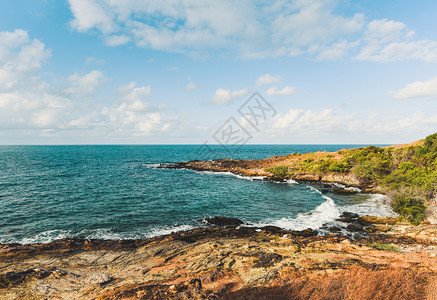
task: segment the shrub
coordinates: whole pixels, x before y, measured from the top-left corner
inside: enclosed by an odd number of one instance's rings
[[[404,190],[393,192],[392,190],[391,197],[392,199],[391,206],[395,212],[402,216],[406,217],[409,222],[416,225],[420,223],[424,220],[424,214],[426,207],[420,195],[417,195],[421,192],[413,189],[402,189]]]
[[[329,171],[337,172],[342,173],[346,173],[350,171],[351,167],[351,166],[349,163],[345,162],[333,162],[329,167]]]
[[[414,170],[416,166],[411,162],[409,161],[405,162],[404,162],[398,165],[398,170],[399,170],[403,172],[410,170]]]
[[[328,171],[330,164],[331,166],[331,161],[329,160],[325,160],[321,159],[317,161],[315,161],[312,159],[305,159],[304,162],[304,164],[301,169],[305,171],[314,172],[324,172]]]
[[[285,176],[289,175],[288,172],[288,166],[284,165],[280,165],[282,166],[278,166],[265,169],[265,171],[272,173],[278,176]]]

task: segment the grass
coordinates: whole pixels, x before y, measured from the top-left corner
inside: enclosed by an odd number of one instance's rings
[[[385,300],[388,299],[425,299],[428,286],[429,274],[422,270],[395,269],[383,270],[371,270],[357,266],[350,269],[331,274],[319,274],[315,276],[307,276],[300,274],[292,274],[287,278],[283,279],[284,283],[280,285],[271,287],[253,287],[225,293],[220,299],[245,299],[249,300],[276,299],[315,299],[320,300],[337,299],[341,300],[360,299]]]
[[[374,242],[376,243],[371,243],[370,246],[378,250],[393,252],[399,252],[400,250],[396,245],[392,244],[385,244]]]

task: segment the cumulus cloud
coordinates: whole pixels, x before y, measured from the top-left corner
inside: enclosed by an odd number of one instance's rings
[[[234,91],[227,89],[220,88],[216,91],[215,95],[211,98],[210,103],[215,104],[222,105],[229,104],[235,99],[243,96],[247,94],[249,90],[245,89]]]
[[[277,87],[273,87],[269,88],[266,92],[267,95],[272,96],[276,95],[279,96],[283,96],[290,95],[294,93],[296,88],[294,87],[287,86],[282,89],[278,89]]]
[[[328,130],[332,130],[338,127],[341,123],[343,118],[338,116],[337,114],[330,109],[328,109],[318,112],[314,112],[310,110],[295,109],[291,109],[290,111],[284,114],[278,114],[274,119],[272,123],[271,128],[275,129],[300,130],[310,130],[312,131],[317,130],[323,132]]]
[[[336,60],[345,57],[350,50],[356,48],[359,44],[361,42],[357,41],[353,42],[341,41],[341,42],[325,47],[318,47],[316,48],[319,53],[317,56],[318,61],[319,60]]]
[[[270,123],[268,131],[272,134],[284,136],[290,135],[292,136],[302,134],[308,135],[319,136],[330,133],[338,135],[345,134],[350,138],[350,134],[361,134],[364,136],[377,133],[381,135],[394,134],[399,134],[403,136],[413,133],[419,136],[426,132],[434,132],[437,121],[437,115],[430,115],[419,111],[411,113],[410,115],[392,115],[375,117],[371,115],[362,117],[356,114],[346,114],[330,109],[326,109],[318,111],[298,109],[292,109],[289,111],[275,116]]]
[[[375,20],[369,23],[366,31],[362,40],[363,46],[355,59],[364,61],[387,62],[411,59],[416,59],[423,60],[427,62],[437,62],[437,41],[425,40],[413,40],[414,32],[408,29],[405,23],[403,23],[385,19],[381,20]]]
[[[166,51],[184,53],[192,57],[204,57],[218,49],[230,55],[237,55],[246,59],[260,59],[268,57],[307,55],[318,59],[329,60],[350,57],[360,60],[383,62],[408,59],[417,59],[429,62],[437,61],[436,52],[436,41],[426,40],[414,40],[414,32],[404,23],[389,19],[369,20],[361,12],[348,16],[339,13],[339,1],[305,0],[286,1],[278,0],[263,4],[251,1],[211,0],[206,3],[200,0],[145,1],[131,0],[69,0],[71,10],[74,18],[70,23],[73,28],[80,32],[99,32],[109,46],[117,46],[132,42],[141,47]]]
[[[424,81],[417,81],[406,85],[406,87],[398,91],[393,93],[393,96],[398,99],[414,98],[419,97],[437,97],[437,77]]]
[[[44,61],[51,56],[51,52],[47,49],[43,43],[37,39],[30,40],[27,33],[28,32],[18,29],[12,32],[0,32],[0,91],[11,90],[31,84],[32,79],[32,75],[38,73]]]
[[[275,1],[274,10],[278,15],[272,23],[273,34],[276,39],[280,40],[285,44],[293,44],[297,46],[307,46],[315,43],[324,42],[330,42],[340,37],[346,36],[357,33],[361,30],[364,22],[364,16],[361,14],[356,14],[351,17],[346,17],[339,15],[333,13],[334,7],[331,1],[315,1],[298,0],[290,3],[283,1]]]
[[[20,133],[30,132],[38,136],[54,136],[61,133],[87,130],[87,136],[99,135],[104,136],[122,136],[120,137],[158,135],[171,129],[178,120],[168,116],[161,110],[165,107],[158,105],[151,105],[144,100],[150,96],[152,91],[150,86],[137,86],[135,81],[120,87],[117,91],[115,104],[105,105],[97,98],[96,93],[106,79],[102,71],[94,70],[87,73],[74,73],[66,79],[55,78],[56,85],[42,79],[42,68],[45,61],[51,54],[41,41],[29,39],[27,31],[17,30],[12,32],[0,32],[0,135],[4,136],[11,130],[20,130]]]
[[[64,92],[68,94],[85,95],[89,95],[93,94],[98,86],[104,81],[105,77],[101,71],[94,70],[82,76],[77,73],[71,75],[68,79],[70,87],[66,88]]]
[[[188,92],[194,91],[198,89],[199,87],[196,83],[192,82],[190,82],[186,85],[185,90]]]
[[[123,100],[130,101],[142,100],[147,97],[151,96],[152,92],[152,90],[150,86],[146,86],[136,87],[136,83],[133,81],[128,84],[124,86],[119,87],[118,89],[118,93],[121,97]]]
[[[106,42],[107,45],[110,46],[114,47],[119,46],[126,44],[131,40],[130,37],[123,35],[110,35],[105,38]]]
[[[113,17],[110,12],[110,7],[103,1],[98,2],[93,0],[75,0],[73,1],[69,1],[71,11],[72,11],[74,18],[70,23],[72,27],[76,29],[80,32],[85,32],[93,28],[96,28],[105,34],[113,33],[116,28],[115,22],[113,21]]]
[[[257,85],[265,85],[274,84],[280,82],[281,78],[282,77],[278,75],[276,76],[272,76],[272,75],[268,73],[264,75],[262,75],[256,80]]]

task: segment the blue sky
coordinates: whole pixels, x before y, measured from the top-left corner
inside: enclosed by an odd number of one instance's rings
[[[302,143],[401,143],[415,140],[437,131],[437,1],[373,1],[322,0],[266,1],[208,1],[72,0],[66,1],[44,0],[3,1],[0,5],[0,144],[186,144],[217,143],[211,136],[232,116],[252,134],[249,143],[297,144]],[[277,114],[266,116],[256,129],[251,127],[237,111],[256,90],[275,108]]]

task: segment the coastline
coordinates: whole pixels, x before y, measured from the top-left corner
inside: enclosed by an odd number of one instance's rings
[[[346,296],[361,295],[360,299],[385,299],[389,296],[407,299],[424,299],[437,273],[437,227],[433,225],[411,226],[394,218],[378,218],[362,217],[357,220],[363,227],[362,234],[353,238],[334,232],[320,237],[314,230],[290,231],[271,226],[256,228],[237,225],[235,219],[222,218],[219,225],[196,229],[143,240],[94,240],[64,239],[45,244],[20,245],[16,244],[0,245],[0,298],[5,299],[51,297],[83,299],[202,299],[257,299],[263,295],[284,295],[302,295],[299,297],[286,299],[322,299],[329,296],[335,286],[340,299]],[[388,278],[387,286],[381,286],[378,278]]]
[[[67,238],[44,244],[0,244],[0,299],[41,299],[45,298],[80,299],[333,299],[435,299],[437,280],[437,225],[427,222],[414,226],[399,217],[381,217],[358,215],[352,212],[343,211],[336,220],[344,225],[339,226],[329,223],[318,229],[288,230],[274,226],[251,226],[238,219],[223,217],[207,218],[205,226],[146,239],[126,240],[110,240]],[[325,199],[324,193],[353,194],[360,193],[383,194],[384,190],[374,181],[363,181],[350,172],[346,173],[306,171],[295,167],[310,157],[341,159],[337,152],[318,152],[299,155],[294,154],[257,160],[222,159],[211,161],[195,161],[157,165],[156,168],[177,169],[186,169],[203,172],[226,172],[256,180],[279,182],[317,183],[323,187],[319,192]],[[285,166],[288,170],[283,174],[268,171]]]
[[[305,172],[301,171],[291,175],[281,176],[268,172],[264,169],[274,166],[277,166],[289,160],[290,155],[278,156],[266,159],[256,160],[221,159],[205,161],[192,161],[176,163],[160,164],[155,168],[170,169],[186,169],[200,172],[231,173],[235,175],[249,178],[254,177],[262,181],[286,182],[288,180],[293,180],[299,183],[317,183],[338,184],[343,185],[347,188],[358,188],[364,193],[373,194],[384,194],[383,190],[374,183],[369,183],[363,182],[351,174],[337,174],[333,172],[319,173],[321,172]]]

